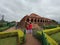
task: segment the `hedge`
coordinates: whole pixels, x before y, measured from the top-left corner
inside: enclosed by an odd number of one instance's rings
[[[58,43],[56,41],[46,34],[45,35],[45,36],[49,44],[47,45],[58,45]]]
[[[14,24],[10,24],[7,26],[0,27],[0,32],[4,31],[9,28],[14,26],[16,24],[12,23]]]
[[[50,35],[60,31],[60,27],[57,27],[57,28],[46,30],[41,31],[37,31],[37,32],[33,34],[37,39],[41,41],[43,45],[58,45],[58,42],[57,42],[48,35]],[[42,34],[43,31],[44,34]]]
[[[0,32],[1,32],[9,28],[9,26],[4,26],[6,27],[0,27]]]
[[[0,27],[2,27],[7,26],[7,23],[0,23]]]
[[[58,26],[56,25],[50,25],[48,26],[43,26],[44,29],[49,29],[56,28]]]
[[[20,45],[22,45],[23,42],[24,44],[24,33],[20,30],[15,30],[11,32],[0,32],[0,38],[4,38],[13,36],[17,36],[18,38],[18,42],[19,40]]]
[[[49,29],[42,31],[50,35],[56,33],[56,32],[60,32],[60,27],[56,27],[58,28]]]
[[[42,32],[37,32],[35,36],[42,44],[43,45],[58,45],[58,43],[45,33],[44,34],[43,36]],[[45,35],[45,36],[44,37],[44,35]]]

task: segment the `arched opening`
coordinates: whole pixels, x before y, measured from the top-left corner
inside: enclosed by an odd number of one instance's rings
[[[33,19],[31,19],[31,22],[33,22]]]
[[[39,18],[38,21],[39,23]]]
[[[28,17],[26,21],[29,22],[29,18]]]
[[[39,21],[42,22],[42,19]]]
[[[34,21],[36,22],[36,18]]]
[[[44,19],[43,22],[44,24]]]

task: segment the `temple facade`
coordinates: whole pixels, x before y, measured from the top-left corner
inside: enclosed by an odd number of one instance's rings
[[[33,14],[27,15],[24,17],[22,19],[19,23],[19,25],[22,29],[23,28],[30,22],[33,24],[37,24],[38,26],[49,25],[53,24],[55,23],[51,21],[53,20],[43,17],[42,17],[36,14],[32,13]]]

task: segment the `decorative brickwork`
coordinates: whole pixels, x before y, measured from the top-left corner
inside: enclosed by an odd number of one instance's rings
[[[22,19],[19,23],[19,26],[22,28],[26,27],[26,25],[30,22],[34,25],[35,24],[39,25],[38,26],[49,25],[53,24],[54,22],[51,21],[53,20],[46,18],[42,17],[36,14],[32,13],[33,14],[27,15],[24,17]],[[33,25],[33,27],[34,27],[34,26]]]

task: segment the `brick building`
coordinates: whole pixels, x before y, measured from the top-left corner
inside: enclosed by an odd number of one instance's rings
[[[22,19],[19,23],[19,25],[22,29],[23,28],[30,22],[35,26],[35,24],[39,26],[48,25],[54,24],[55,23],[51,21],[53,20],[46,18],[42,17],[36,14],[32,13],[33,14],[27,15],[24,17]]]

